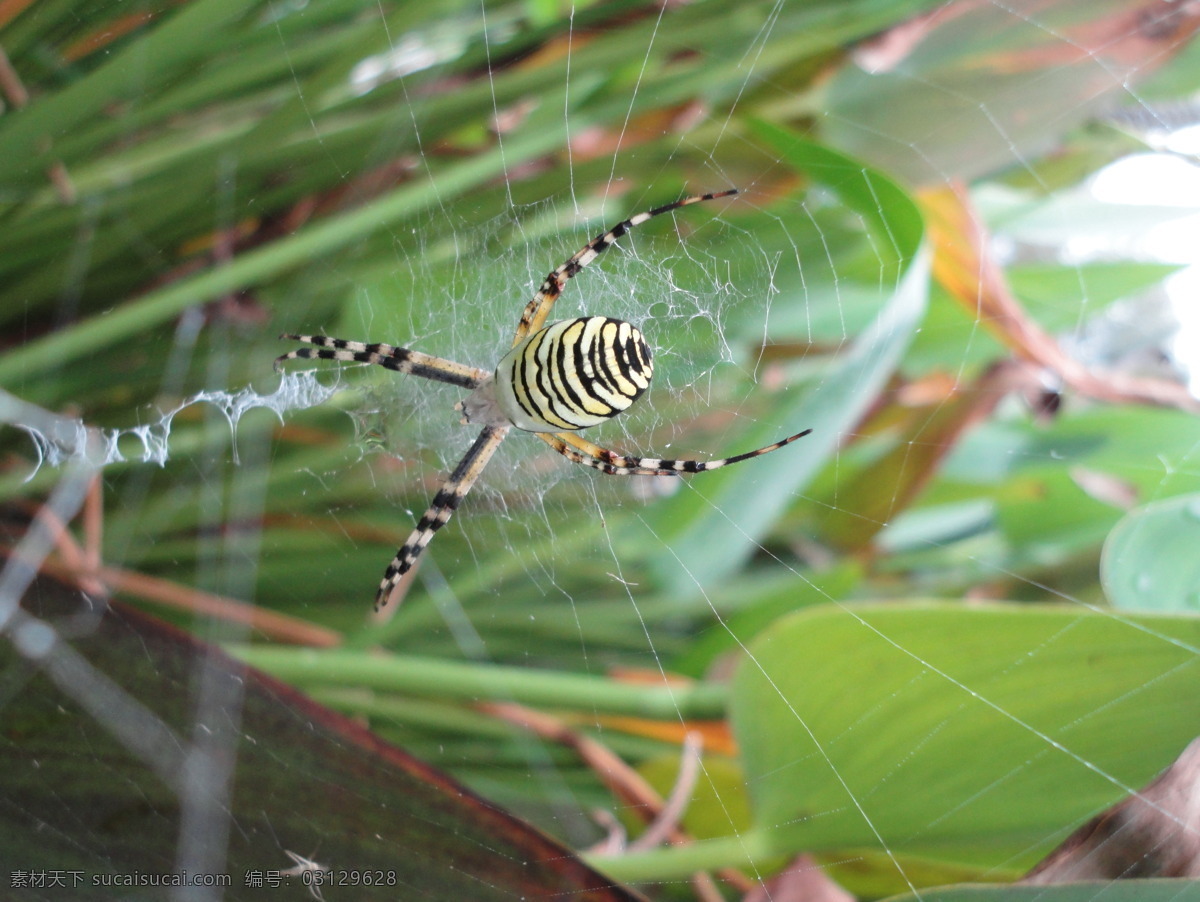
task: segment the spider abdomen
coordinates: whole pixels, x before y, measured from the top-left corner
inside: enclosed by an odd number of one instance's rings
[[[518,343],[498,364],[494,378],[495,401],[503,414],[519,429],[534,432],[574,431],[597,425],[627,409],[648,387],[653,371],[651,355],[642,333],[629,322],[603,317],[584,317],[549,324]]]

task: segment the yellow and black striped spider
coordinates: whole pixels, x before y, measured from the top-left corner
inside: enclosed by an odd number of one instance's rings
[[[512,427],[531,432],[570,460],[612,475],[673,475],[711,470],[774,451],[809,433],[808,429],[753,451],[709,461],[644,458],[621,455],[576,436],[575,431],[594,426],[627,409],[647,389],[653,370],[650,351],[640,331],[630,323],[605,317],[583,317],[545,325],[545,319],[568,281],[635,225],[687,205],[737,194],[735,190],[693,196],[635,215],[595,238],[546,277],[522,314],[512,348],[501,360],[493,373],[404,348],[310,335],[285,334],[280,337],[316,346],[292,351],[276,359],[276,369],[287,359],[327,359],[368,363],[472,390],[454,409],[462,411],[462,422],[480,424],[484,427],[472,446],[441,487],[409,537],[386,569],[375,599],[376,611],[385,605],[401,577],[410,570],[437,530],[447,523]]]

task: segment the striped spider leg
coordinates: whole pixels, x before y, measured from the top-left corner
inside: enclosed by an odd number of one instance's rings
[[[510,429],[507,425],[486,426],[463,458],[442,485],[416,527],[387,568],[376,596],[375,607],[377,611],[385,604],[399,580],[411,569],[436,532],[449,521],[462,499],[468,494]],[[314,346],[296,349],[276,359],[275,368],[280,370],[283,362],[290,359],[320,359],[375,364],[400,372],[475,390],[493,377],[487,371],[423,353],[382,343],[370,344],[321,336],[284,333],[280,338],[305,343]]]
[[[666,459],[622,455],[580,438],[574,432],[602,423],[628,408],[648,388],[653,370],[650,350],[641,332],[632,324],[600,315],[544,324],[566,283],[629,230],[651,218],[691,204],[737,194],[732,190],[689,197],[636,215],[601,234],[547,276],[521,315],[513,346],[492,372],[388,344],[370,344],[312,335],[284,334],[283,338],[310,344],[277,358],[276,368],[289,359],[318,359],[366,363],[472,390],[457,406],[463,421],[484,426],[472,446],[442,485],[415,528],[386,569],[376,594],[375,607],[379,611],[438,531],[451,518],[511,429],[532,432],[562,456],[610,475],[675,475],[705,472],[775,451],[809,433],[808,429],[766,446],[730,457],[708,460]]]
[[[555,302],[561,294],[566,283],[621,237],[633,228],[655,217],[692,204],[739,194],[736,188],[720,192],[691,196],[632,216],[595,238],[548,275],[522,313],[513,343],[514,347],[532,332],[541,328]]]
[[[769,445],[747,452],[716,460],[664,459],[625,456],[569,434],[557,435],[538,435],[549,445],[569,460],[598,470],[609,475],[674,475],[704,472],[713,470],[769,453],[811,433],[812,429],[806,429]]]

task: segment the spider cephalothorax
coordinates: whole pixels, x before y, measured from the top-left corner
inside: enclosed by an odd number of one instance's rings
[[[580,438],[575,432],[601,423],[627,409],[648,388],[653,370],[651,353],[641,332],[628,322],[600,316],[575,318],[546,325],[545,320],[567,281],[633,227],[653,217],[698,202],[737,194],[736,189],[686,198],[633,216],[597,237],[548,275],[521,315],[512,349],[503,357],[493,373],[405,348],[308,335],[286,334],[280,337],[313,345],[292,351],[276,359],[277,368],[286,359],[328,359],[367,363],[471,389],[471,393],[455,407],[463,413],[463,422],[484,426],[473,445],[440,488],[418,524],[385,571],[376,596],[376,610],[383,606],[400,580],[469,491],[511,427],[532,432],[566,458],[612,475],[674,475],[715,469],[776,450],[812,431],[808,429],[753,451],[708,461],[623,456]]]

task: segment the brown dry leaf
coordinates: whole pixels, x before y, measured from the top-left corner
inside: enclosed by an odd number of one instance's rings
[[[1172,765],[1144,789],[1085,824],[1033,869],[1021,882],[1040,885],[1079,881],[1139,878],[1200,878],[1200,738],[1192,742]]]
[[[1200,402],[1191,396],[1184,385],[1160,379],[1133,376],[1120,372],[1091,370],[1064,352],[1054,337],[1027,314],[1009,288],[1001,268],[990,249],[990,239],[962,184],[921,192],[919,196],[934,251],[933,272],[936,279],[965,310],[1019,358],[1055,374],[1062,383],[1080,394],[1112,403],[1142,403],[1200,412]]]

